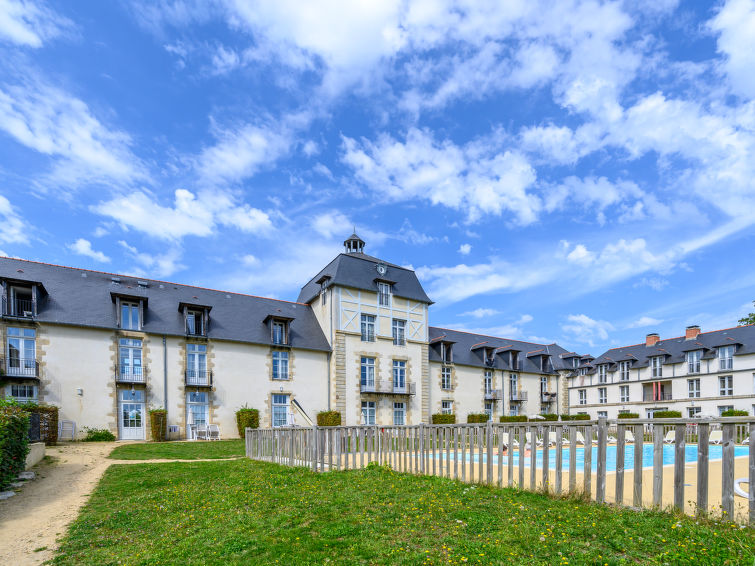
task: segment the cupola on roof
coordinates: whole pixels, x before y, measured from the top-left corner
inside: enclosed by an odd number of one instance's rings
[[[364,253],[365,242],[354,232],[349,238],[344,241],[345,251],[347,253]]]

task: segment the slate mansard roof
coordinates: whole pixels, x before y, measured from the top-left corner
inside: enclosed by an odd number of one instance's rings
[[[38,302],[38,321],[42,322],[111,329],[116,328],[116,315],[112,295],[141,297],[147,301],[142,330],[147,333],[185,336],[184,318],[178,307],[182,303],[212,308],[209,313],[208,338],[271,345],[271,333],[268,325],[263,322],[269,316],[291,319],[289,331],[291,347],[330,352],[330,347],[309,305],[128,276],[0,257],[0,279],[41,283],[45,291]],[[121,279],[119,283],[113,281],[113,277]],[[138,285],[140,281],[146,283],[146,287]]]
[[[572,370],[571,364],[566,361],[571,353],[556,344],[547,345],[489,336],[436,327],[429,327],[429,338],[430,342],[429,355],[430,362],[441,362],[440,344],[444,342],[453,343],[452,350],[453,363],[484,368],[511,370],[508,352],[512,351],[519,352],[519,368],[515,371],[540,374],[547,373],[554,373],[559,370]],[[494,349],[495,353],[494,358],[495,362],[492,366],[485,363],[485,349]],[[547,370],[543,370],[540,364],[542,356],[548,356]]]
[[[640,344],[610,349],[596,358],[592,363],[596,366],[602,364],[609,364],[609,370],[615,370],[619,361],[630,361],[630,368],[644,368],[649,366],[651,357],[663,356],[663,364],[671,364],[682,363],[686,361],[686,352],[696,350],[703,350],[702,359],[714,359],[717,355],[717,348],[723,346],[734,346],[734,355],[750,354],[755,353],[755,325],[749,325],[701,333],[695,338],[687,340],[684,336],[661,340],[653,346]]]
[[[375,292],[377,291],[377,280],[379,279],[392,283],[392,292],[395,296],[431,304],[433,303],[426,294],[414,271],[389,263],[377,258],[361,253],[341,253],[307,283],[302,288],[297,300],[302,303],[308,303],[317,297],[321,290],[323,285],[337,285]],[[377,266],[381,264],[385,265],[388,269],[383,276],[378,273]]]

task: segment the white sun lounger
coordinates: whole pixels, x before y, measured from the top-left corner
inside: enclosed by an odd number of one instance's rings
[[[502,441],[504,446],[508,448],[509,447],[517,447],[519,446],[519,442],[515,438],[511,439],[510,437],[510,433],[506,432],[502,433],[501,432]]]
[[[666,433],[666,434],[663,440],[664,444],[673,444],[675,441],[675,430],[671,430]]]
[[[723,431],[719,430],[715,430],[710,432],[709,439],[709,443],[712,444],[722,444],[723,440]]]

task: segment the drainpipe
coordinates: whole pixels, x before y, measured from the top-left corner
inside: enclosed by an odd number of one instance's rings
[[[164,407],[166,411],[166,417],[165,424],[166,428],[165,433],[167,439],[168,427],[168,391],[167,362],[167,342],[166,337],[164,334],[162,338],[163,348],[163,357],[164,379]]]
[[[333,347],[333,297],[334,293],[331,294],[329,310],[330,312],[329,317],[330,339],[330,350],[327,355],[327,388],[328,410],[329,412],[331,409],[331,362]]]

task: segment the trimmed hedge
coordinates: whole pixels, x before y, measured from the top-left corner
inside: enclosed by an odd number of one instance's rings
[[[58,418],[59,410],[57,406],[47,405],[38,405],[35,403],[26,403],[20,406],[28,413],[37,413],[40,417],[40,439],[47,445],[55,445],[58,440]]]
[[[745,410],[739,410],[731,409],[729,410],[723,411],[721,415],[723,417],[729,417],[748,416],[748,412]]]
[[[456,424],[456,414],[447,414],[437,413],[432,415],[431,416],[431,424]]]
[[[167,424],[167,411],[164,409],[150,409],[149,412],[150,419],[151,437],[152,441],[159,442],[163,442],[166,440]]]
[[[469,413],[467,416],[467,423],[487,423],[489,419],[488,413]]]
[[[336,411],[322,411],[317,414],[317,425],[326,427],[333,426],[341,426],[341,416],[340,412]]]
[[[637,419],[639,418],[639,414],[637,413],[619,413],[618,415],[618,419]]]
[[[560,415],[556,414],[551,414],[545,413],[545,414],[538,415],[544,418],[542,419],[533,419],[535,420],[556,421],[558,421]]]
[[[682,414],[680,411],[672,410],[666,411],[657,411],[653,414],[653,418],[655,419],[682,418]]]
[[[255,429],[259,428],[259,410],[246,407],[243,407],[236,412],[236,418],[238,431],[241,438],[245,438],[245,429],[250,428]]]
[[[561,420],[564,421],[573,421],[586,420],[590,420],[590,416],[585,414],[575,414],[573,415],[561,415]]]
[[[115,441],[116,439],[115,435],[111,431],[107,429],[100,429],[87,427],[83,427],[83,429],[86,433],[86,436],[81,440],[85,442],[106,441]]]
[[[504,423],[511,422],[527,422],[527,419],[528,420],[526,415],[511,415],[507,416],[501,416],[500,418],[500,422]]]
[[[28,442],[29,413],[15,403],[0,402],[0,491],[7,489],[15,478],[25,469],[26,457],[29,451]]]

